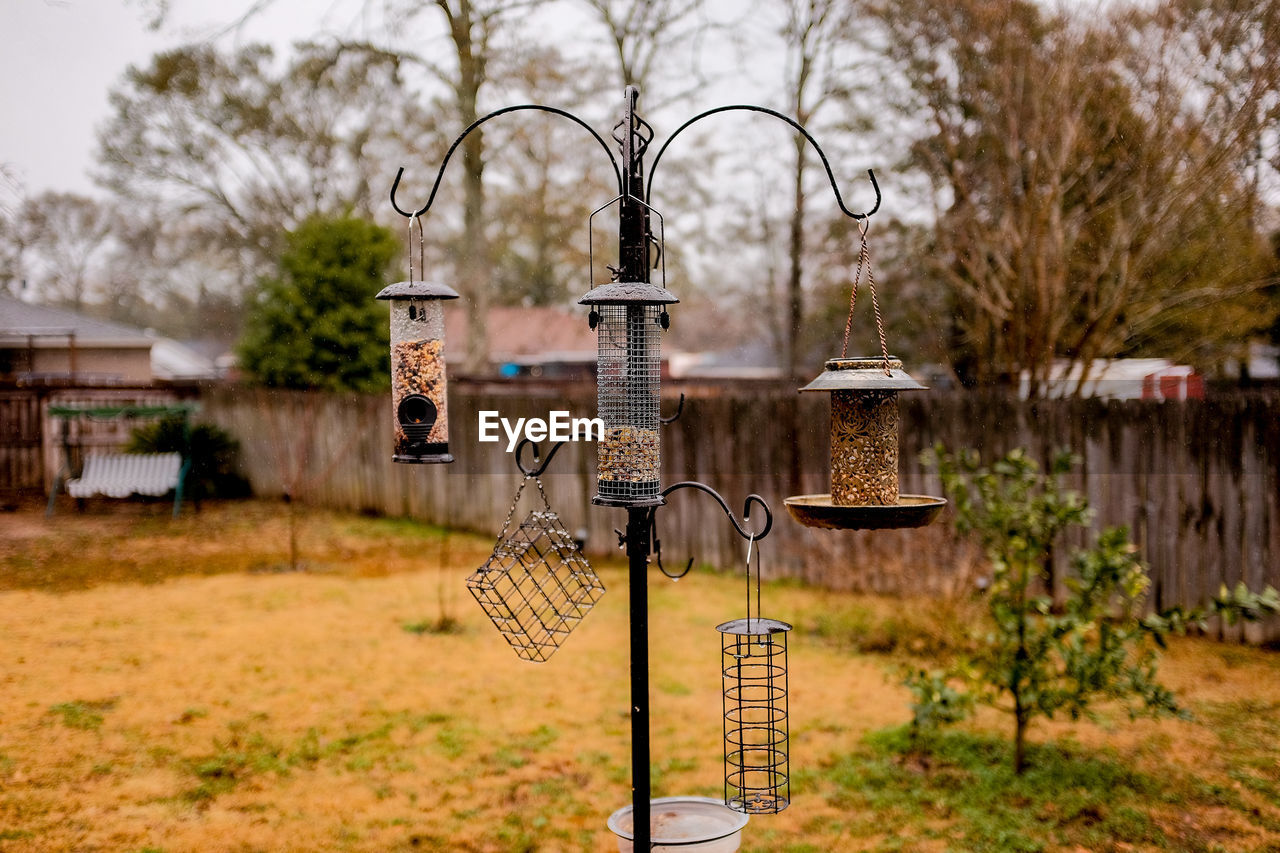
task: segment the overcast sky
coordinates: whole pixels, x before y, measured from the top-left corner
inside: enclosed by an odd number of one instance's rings
[[[172,0],[170,17],[160,33],[148,30],[142,3],[125,0],[0,0],[0,161],[28,197],[47,190],[99,193],[89,177],[97,144],[95,130],[109,117],[108,93],[130,65],[145,65],[155,52],[213,36],[234,15],[252,6],[251,0]],[[765,33],[778,23],[760,15],[745,16],[739,0],[707,0],[703,21],[719,25],[721,37],[696,41],[698,66],[714,80],[680,108],[679,121],[690,111],[733,102],[754,102],[787,109],[779,102],[777,56],[756,47],[745,51],[735,38],[724,39],[726,31],[744,35],[746,26]],[[378,6],[361,0],[272,0],[265,12],[252,18],[242,30],[218,36],[217,43],[225,49],[247,41],[268,41],[281,48],[324,31],[358,32],[365,21],[360,10]],[[538,27],[542,37],[570,53],[582,51],[584,45],[578,36],[586,25],[576,4],[549,0],[521,25]],[[0,173],[0,206],[16,201],[17,191]],[[648,115],[669,131],[661,116]]]
[[[210,22],[228,14],[226,0],[187,0],[174,4],[181,17],[159,34],[148,31],[142,10],[124,0],[0,0],[0,159],[32,195],[47,189],[86,192],[94,190],[88,174],[96,145],[95,129],[108,115],[107,91],[131,64],[145,64],[153,53],[210,32]],[[271,12],[250,24],[244,36],[284,44],[319,27],[327,5],[323,0],[278,0]]]

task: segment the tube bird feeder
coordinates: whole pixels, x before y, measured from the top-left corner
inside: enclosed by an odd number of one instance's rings
[[[669,324],[666,306],[679,300],[663,287],[645,282],[614,282],[594,288],[578,301],[592,308],[589,321],[598,334],[597,384],[598,394],[598,416],[604,423],[604,435],[597,445],[598,467],[598,491],[592,502],[599,505],[630,507],[661,505],[660,486],[660,334]]]
[[[444,346],[445,339],[442,300],[458,298],[458,293],[445,284],[409,281],[390,285],[377,294],[377,299],[391,301],[390,331],[392,394],[395,435],[393,462],[416,464],[453,462],[448,446],[447,385]]]

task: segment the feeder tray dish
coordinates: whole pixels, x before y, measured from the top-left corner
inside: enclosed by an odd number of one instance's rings
[[[883,529],[923,527],[932,522],[947,502],[944,498],[921,495],[900,495],[895,505],[865,505],[845,506],[833,504],[830,493],[787,497],[784,502],[791,516],[798,522],[808,527],[832,529]]]
[[[749,820],[748,816],[727,808],[723,802],[707,797],[681,796],[651,799],[651,850],[660,853],[664,851],[686,851],[690,853],[732,853],[740,849],[741,832]],[[608,828],[617,836],[619,853],[633,853],[634,823],[633,806],[627,806],[614,812],[607,821]]]

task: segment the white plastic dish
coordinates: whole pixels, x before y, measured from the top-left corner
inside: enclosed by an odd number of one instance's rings
[[[748,821],[748,816],[728,808],[721,800],[703,797],[668,797],[651,800],[651,848],[654,853],[737,853],[741,843],[741,831]],[[619,853],[633,853],[634,828],[633,807],[629,805],[611,814],[607,825],[618,837]]]

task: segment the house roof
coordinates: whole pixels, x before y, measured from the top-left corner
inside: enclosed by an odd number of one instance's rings
[[[6,295],[0,295],[0,341],[27,344],[37,347],[66,347],[68,336],[74,335],[77,346],[99,346],[125,348],[149,348],[156,340],[155,336],[137,328],[89,317],[66,309],[28,303]]]
[[[487,309],[486,330],[490,363],[542,363],[552,361],[595,361],[597,349],[596,333],[589,328],[585,311],[573,311],[556,307],[522,307],[497,306]],[[456,303],[445,305],[446,352],[449,359],[461,357],[467,350],[467,319],[465,307]]]

